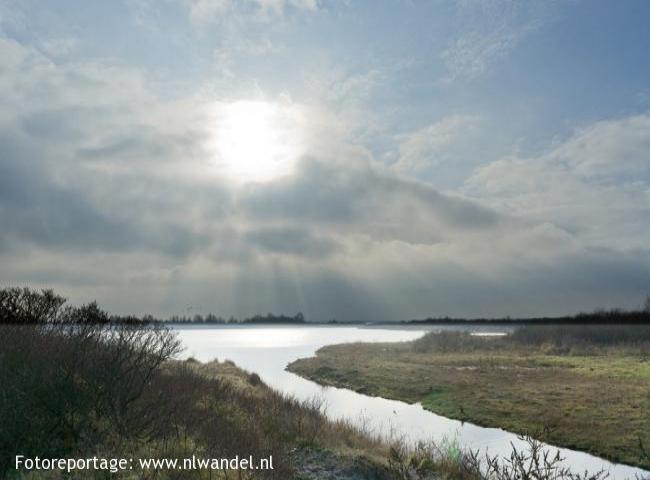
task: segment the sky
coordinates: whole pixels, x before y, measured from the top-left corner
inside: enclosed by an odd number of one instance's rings
[[[51,0],[0,0],[0,285],[54,288],[75,303],[96,300],[111,312],[170,316],[212,312],[222,316],[304,312],[308,320],[397,320],[437,316],[472,317],[557,315],[604,308],[637,308],[650,292],[650,4],[644,0],[364,0]]]

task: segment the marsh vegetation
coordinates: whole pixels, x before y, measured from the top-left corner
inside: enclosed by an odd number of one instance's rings
[[[413,342],[374,344],[347,344],[330,346],[320,349],[315,357],[298,360],[289,366],[290,370],[322,384],[348,388],[362,393],[414,403],[420,401],[425,408],[444,416],[491,427],[499,427],[521,434],[534,432],[539,438],[550,443],[588,452],[612,460],[649,468],[650,460],[645,452],[650,439],[650,325],[540,325],[521,327],[506,337],[482,337],[463,332],[430,333]]]

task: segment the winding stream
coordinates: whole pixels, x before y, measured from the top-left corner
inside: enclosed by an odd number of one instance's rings
[[[327,415],[334,419],[343,418],[383,435],[399,435],[410,441],[451,439],[457,438],[462,446],[495,454],[509,455],[512,443],[522,449],[523,443],[512,433],[499,429],[481,427],[440,416],[423,409],[421,405],[363,395],[350,390],[321,386],[285,370],[286,365],[299,358],[313,356],[318,349],[325,345],[354,342],[387,342],[408,341],[418,338],[427,330],[462,329],[468,327],[400,327],[304,326],[226,326],[175,326],[186,349],[183,353],[183,358],[192,357],[204,361],[229,359],[246,370],[258,373],[264,382],[278,390],[304,400],[320,397],[325,403]],[[614,464],[586,453],[565,449],[559,449],[566,465],[576,472],[587,470],[593,473],[603,468],[609,471],[611,479],[633,478],[637,475],[648,476],[649,472],[622,464]],[[472,331],[485,334],[503,332],[505,327],[469,327]]]

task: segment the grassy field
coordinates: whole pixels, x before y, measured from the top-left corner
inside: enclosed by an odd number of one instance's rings
[[[581,326],[555,330],[551,327],[528,327],[507,338],[481,338],[459,333],[429,334],[422,339],[407,343],[333,345],[319,350],[316,357],[297,360],[288,369],[320,383],[353,389],[361,393],[412,402],[421,402],[424,407],[445,416],[486,426],[499,427],[518,433],[533,433],[551,443],[592,453],[612,460],[650,468],[650,459],[639,444],[650,445],[650,358],[648,346],[650,331],[649,327],[590,327]]]

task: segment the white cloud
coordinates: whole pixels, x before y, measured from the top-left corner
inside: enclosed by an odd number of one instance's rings
[[[316,10],[318,7],[318,0],[252,0],[253,2],[258,4],[261,9],[265,11],[271,11],[277,14],[281,13],[289,6],[299,9],[312,10]]]
[[[283,15],[288,8],[294,8],[300,10],[315,11],[318,7],[318,0],[183,0],[189,7],[189,14],[192,22],[197,25],[204,25],[230,12],[234,11],[238,12],[246,9],[252,6],[255,18],[262,20],[270,20],[274,17]]]
[[[250,59],[254,57],[259,57],[272,55],[281,51],[283,47],[275,44],[268,38],[265,37],[256,39],[247,38],[243,39],[223,41],[223,45],[216,48],[213,52],[213,58],[215,65],[222,75],[231,78],[235,78],[235,65],[238,61],[241,63],[243,58]]]
[[[457,79],[473,79],[484,73],[494,64],[505,57],[517,47],[522,40],[545,24],[548,20],[549,12],[553,2],[543,1],[520,2],[515,0],[456,0],[459,19],[458,29],[460,33],[451,40],[441,56],[448,70],[448,76],[443,80],[450,81]]]
[[[545,154],[535,158],[504,158],[477,169],[465,186],[466,193],[508,214],[514,214],[535,222],[550,222],[572,232],[587,245],[625,250],[636,249],[646,250],[650,240],[650,169],[650,115],[639,115],[620,119],[599,122],[580,130]]]
[[[227,12],[232,7],[233,1],[231,0],[189,0],[189,13],[191,21],[196,24],[203,24],[208,22],[214,18]]]
[[[650,176],[650,115],[638,115],[620,119],[598,122],[577,132],[574,136],[551,153],[551,157],[558,163],[565,163],[579,175],[583,177],[596,177],[618,180],[622,178],[628,181],[647,180]]]
[[[466,141],[470,135],[470,130],[474,129],[478,121],[478,117],[469,115],[452,115],[416,131],[398,136],[399,146],[398,158],[393,167],[398,173],[414,173],[422,170],[427,167],[432,167],[442,162],[447,158],[453,143]]]

